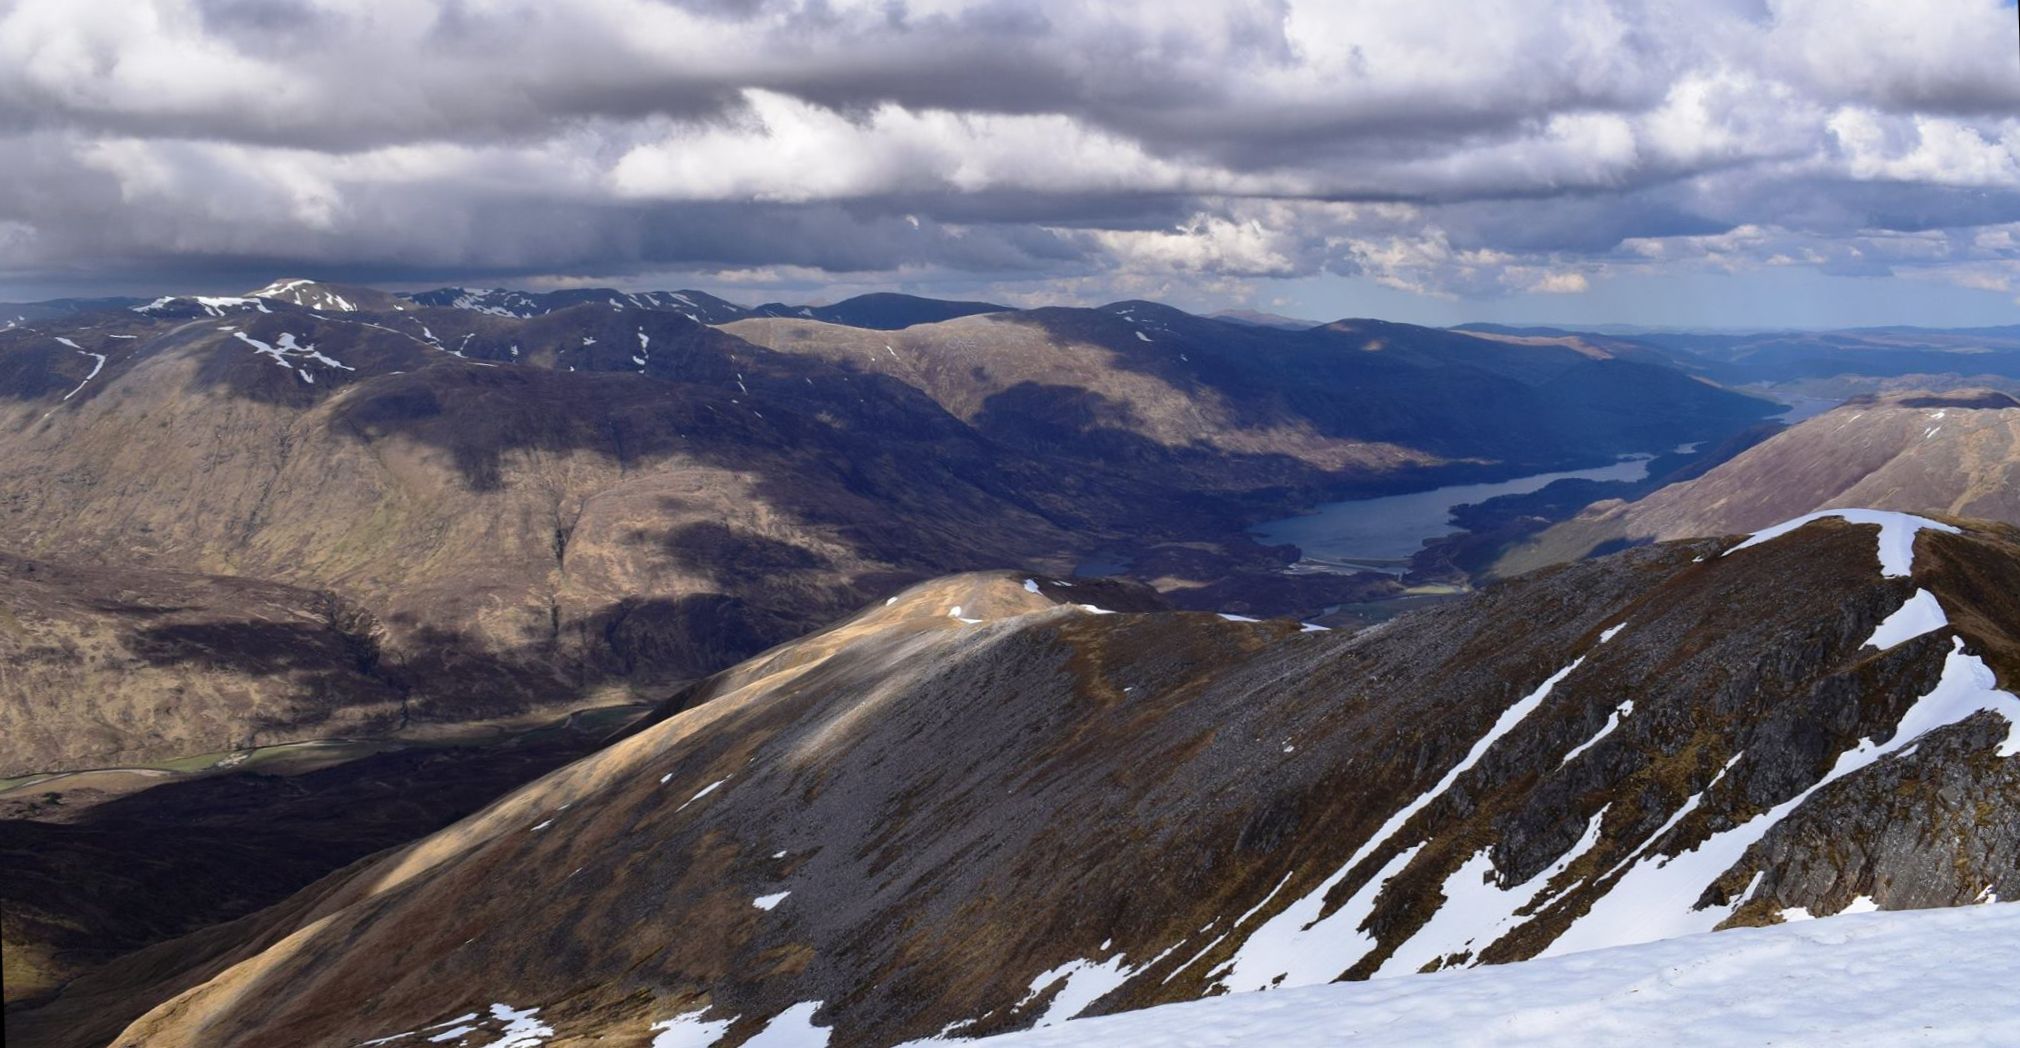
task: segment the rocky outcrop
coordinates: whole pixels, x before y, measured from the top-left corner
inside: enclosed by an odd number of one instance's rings
[[[1046,578],[963,576],[931,583],[710,680],[657,722],[434,836],[347,873],[229,932],[153,948],[72,987],[77,1000],[161,1001],[115,1044],[419,1044],[423,1027],[501,1008],[562,1038],[647,1039],[656,1024],[707,1028],[726,1043],[811,1024],[839,1048],[988,1033],[1206,995],[1502,961],[1843,909],[1965,903],[2020,892],[2010,780],[2020,701],[2006,691],[2020,675],[2020,533],[1999,526],[1859,513],[1800,522],[1753,537],[1668,543],[1525,577],[1352,636],[1188,612],[1106,613],[1102,595]]]

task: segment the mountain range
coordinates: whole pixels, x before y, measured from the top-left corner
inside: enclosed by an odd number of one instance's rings
[[[715,325],[759,317],[795,317],[833,324],[883,330],[893,330],[970,315],[1011,311],[1006,307],[984,302],[944,300],[888,292],[870,293],[819,306],[796,306],[774,301],[747,308],[701,291],[622,292],[610,289],[580,288],[546,292],[526,292],[489,289],[443,288],[407,296],[418,306],[455,308],[525,319],[584,304],[676,312],[698,323]]]
[[[1854,396],[1898,392],[1992,388],[2020,394],[2020,326],[1945,329],[1907,326],[1812,330],[1775,330],[1748,332],[1696,332],[1602,326],[1594,329],[1522,328],[1488,324],[1467,324],[1454,330],[1535,338],[1574,338],[1604,345],[1629,345],[1657,354],[1682,369],[1729,386],[1767,391],[1777,396],[1821,399],[1834,403]]]
[[[682,298],[554,292],[515,315],[502,306],[285,280],[246,296],[161,299],[0,332],[0,519],[12,555],[48,564],[256,580],[293,588],[297,607],[343,607],[331,644],[367,653],[339,668],[297,667],[276,691],[276,666],[205,658],[209,672],[261,678],[244,700],[216,682],[179,683],[191,660],[154,673],[146,622],[83,591],[47,597],[71,629],[103,638],[104,656],[42,640],[47,624],[0,636],[53,680],[126,664],[180,696],[151,718],[66,713],[60,727],[0,745],[0,775],[263,746],[387,723],[468,721],[598,703],[647,701],[926,577],[1011,564],[1061,574],[1099,550],[1142,558],[1176,600],[1253,613],[1304,613],[1393,586],[1393,580],[1282,576],[1293,550],[1260,547],[1244,527],[1331,496],[1610,460],[1620,453],[1733,432],[1774,409],[1661,366],[1564,347],[1357,321],[1299,333],[1225,324],[1146,304],[969,315],[886,332],[813,320],[744,319],[715,328],[688,318]],[[253,645],[276,627],[263,607],[208,606],[205,620]],[[371,680],[351,699],[315,684],[328,671]],[[41,685],[0,684],[0,704],[29,710]],[[185,579],[216,598],[232,587]]]
[[[1997,684],[2020,672],[2020,532],[2008,527],[1849,510],[1800,518],[1751,536],[1659,544],[1533,576],[1357,634],[1146,607],[1153,596],[1121,584],[996,574],[939,579],[700,684],[616,742],[434,835],[339,873],[251,919],[135,953],[78,980],[18,1028],[51,1044],[416,1044],[473,1016],[514,1017],[561,1039],[646,1041],[656,1029],[704,1028],[729,1043],[793,1031],[837,1047],[974,1036],[1234,991],[1265,991],[1558,954],[1861,909],[1970,905],[2020,892],[2020,701]]]
[[[0,892],[9,1042],[32,1045],[893,1045],[1010,1035],[1057,1043],[1154,1043],[1173,1026],[1259,1031],[1254,991],[1302,1002],[1322,984],[1515,963],[1476,985],[1530,993],[1553,972],[1669,962],[1747,968],[1690,935],[1745,926],[1800,951],[1819,941],[1782,925],[1873,909],[1971,908],[2020,894],[2020,505],[2020,400],[1954,371],[1914,392],[1858,349],[1831,376],[1761,377],[1781,350],[1611,332],[1204,318],[1148,302],[1028,310],[877,295],[820,308],[740,307],[693,292],[382,291],[287,279],[246,294],[52,305],[0,332]],[[1296,569],[1297,548],[1261,544],[1248,528],[1331,501],[1618,463],[1652,455],[1641,481],[1572,480],[1455,509],[1469,532],[1428,546],[1405,577]],[[1844,405],[1784,426],[1760,392],[1865,388]],[[1997,355],[1997,332],[1887,335],[1964,362]]]
[[[1822,508],[1865,507],[1935,512],[2020,524],[2020,398],[1992,390],[1962,390],[1944,393],[1902,393],[1858,397],[1753,446],[1698,477],[1668,486],[1633,501],[1604,500],[1508,551],[1494,569],[1508,576],[1629,543],[1752,530],[1796,514]]]

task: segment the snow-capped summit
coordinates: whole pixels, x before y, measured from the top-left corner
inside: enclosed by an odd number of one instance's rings
[[[133,312],[157,319],[185,319],[208,316],[219,317],[238,312],[255,312],[270,313],[271,309],[259,297],[239,296],[162,296],[142,305],[131,307]]]
[[[374,289],[343,286],[299,278],[284,278],[247,293],[246,297],[283,302],[318,312],[396,311],[406,306],[394,296]]]
[[[580,306],[602,307],[617,311],[644,310],[678,313],[697,323],[711,325],[727,323],[753,315],[748,309],[696,290],[629,292],[606,288],[578,288],[541,292],[480,288],[448,287],[412,294],[408,299],[417,306],[453,308],[496,316],[526,319]]]

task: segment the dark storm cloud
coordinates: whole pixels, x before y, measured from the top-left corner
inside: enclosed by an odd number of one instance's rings
[[[1469,8],[1464,18],[1426,3],[1184,0],[1096,5],[1038,0],[149,0],[15,0],[0,8],[0,275],[38,281],[60,273],[319,273],[392,280],[764,269],[1062,281],[1203,280],[1354,272],[1405,289],[1468,294],[1584,288],[1589,275],[1693,265],[1954,266],[1978,287],[2009,279],[2020,167],[2020,77],[2012,65],[2011,10],[1995,0],[1906,5],[1868,0],[1527,0]]]

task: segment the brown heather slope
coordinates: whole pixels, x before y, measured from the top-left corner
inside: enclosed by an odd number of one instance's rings
[[[38,771],[148,762],[286,741],[300,733],[327,735],[383,732],[401,725],[406,688],[380,659],[381,626],[360,608],[327,594],[243,578],[65,567],[0,554],[0,739],[0,778]]]
[[[1254,421],[1223,391],[1179,373],[1191,362],[1178,360],[1181,349],[1137,351],[1165,358],[1164,366],[1135,367],[1123,356],[1137,329],[1126,318],[1074,317],[1093,328],[1065,337],[1019,313],[976,316],[892,331],[856,329],[804,319],[751,319],[727,325],[723,329],[770,348],[854,364],[873,373],[888,374],[925,391],[949,412],[981,428],[1013,430],[1023,436],[1059,444],[1099,425],[1130,432],[1174,452],[1197,445],[1223,452],[1276,455],[1314,469],[1380,471],[1442,464],[1438,455],[1397,442],[1329,436],[1290,412]],[[1242,483],[1237,478],[1213,478],[1221,483]]]
[[[905,386],[767,353],[668,313],[584,308],[522,322],[456,311],[321,315],[278,305],[207,311],[177,302],[149,314],[106,314],[65,334],[20,330],[0,334],[0,526],[10,552],[46,561],[253,577],[342,595],[384,624],[384,659],[413,685],[409,712],[418,719],[452,720],[662,691],[789,638],[907,580],[970,565],[1029,559],[1070,544],[1063,529],[1019,492],[1030,463],[992,447]],[[130,740],[71,757],[101,762],[142,743]],[[525,361],[519,366],[454,356],[450,349]],[[1158,502],[1154,494],[1109,490],[1103,497]],[[644,337],[653,345],[648,366],[632,364]]]
[[[561,1043],[647,1044],[652,1024],[683,1015],[729,1023],[725,1044],[739,1044],[786,1011],[830,1029],[836,1048],[896,1043],[950,1029],[969,1035],[1266,984],[1531,956],[1551,945],[1770,921],[1785,907],[1835,913],[1863,895],[1885,908],[1954,905],[2020,892],[2020,762],[2007,759],[2020,700],[1988,688],[2020,677],[2020,531],[1984,523],[1911,537],[1913,577],[1883,576],[1874,526],[1827,519],[1746,549],[1717,539],[1657,545],[1526,577],[1353,636],[1185,613],[1099,614],[1072,603],[1113,597],[999,574],[941,579],[712,679],[685,699],[701,701],[427,839],[330,878],[272,911],[119,961],[10,1023],[14,1044],[95,1044],[142,1007],[115,1045],[349,1045],[398,1035],[496,1005],[533,1008]],[[1954,622],[1879,649],[1866,641],[1921,588]]]
[[[1767,413],[1762,403],[1692,379],[1676,370],[1580,345],[1511,342],[1467,333],[1364,320],[1343,321],[1304,331],[1269,329],[1205,318],[1149,302],[1123,302],[1095,309],[1051,308],[973,316],[894,331],[866,331],[801,319],[750,319],[723,326],[724,330],[779,351],[811,356],[904,380],[986,435],[1039,447],[1068,457],[1123,458],[1140,468],[1168,468],[1175,481],[1210,489],[1304,482],[1303,469],[1371,475],[1463,462],[1513,467],[1561,460],[1567,449],[1598,457],[1666,448],[1656,435],[1719,419],[1722,436]]]
[[[1860,398],[1794,426],[1691,481],[1668,486],[1634,502],[1605,501],[1509,550],[1494,568],[1497,575],[1510,576],[1626,543],[1750,531],[1821,508],[1863,507],[1962,516],[2020,524],[2020,399],[1993,390],[1940,393],[1912,392]]]

